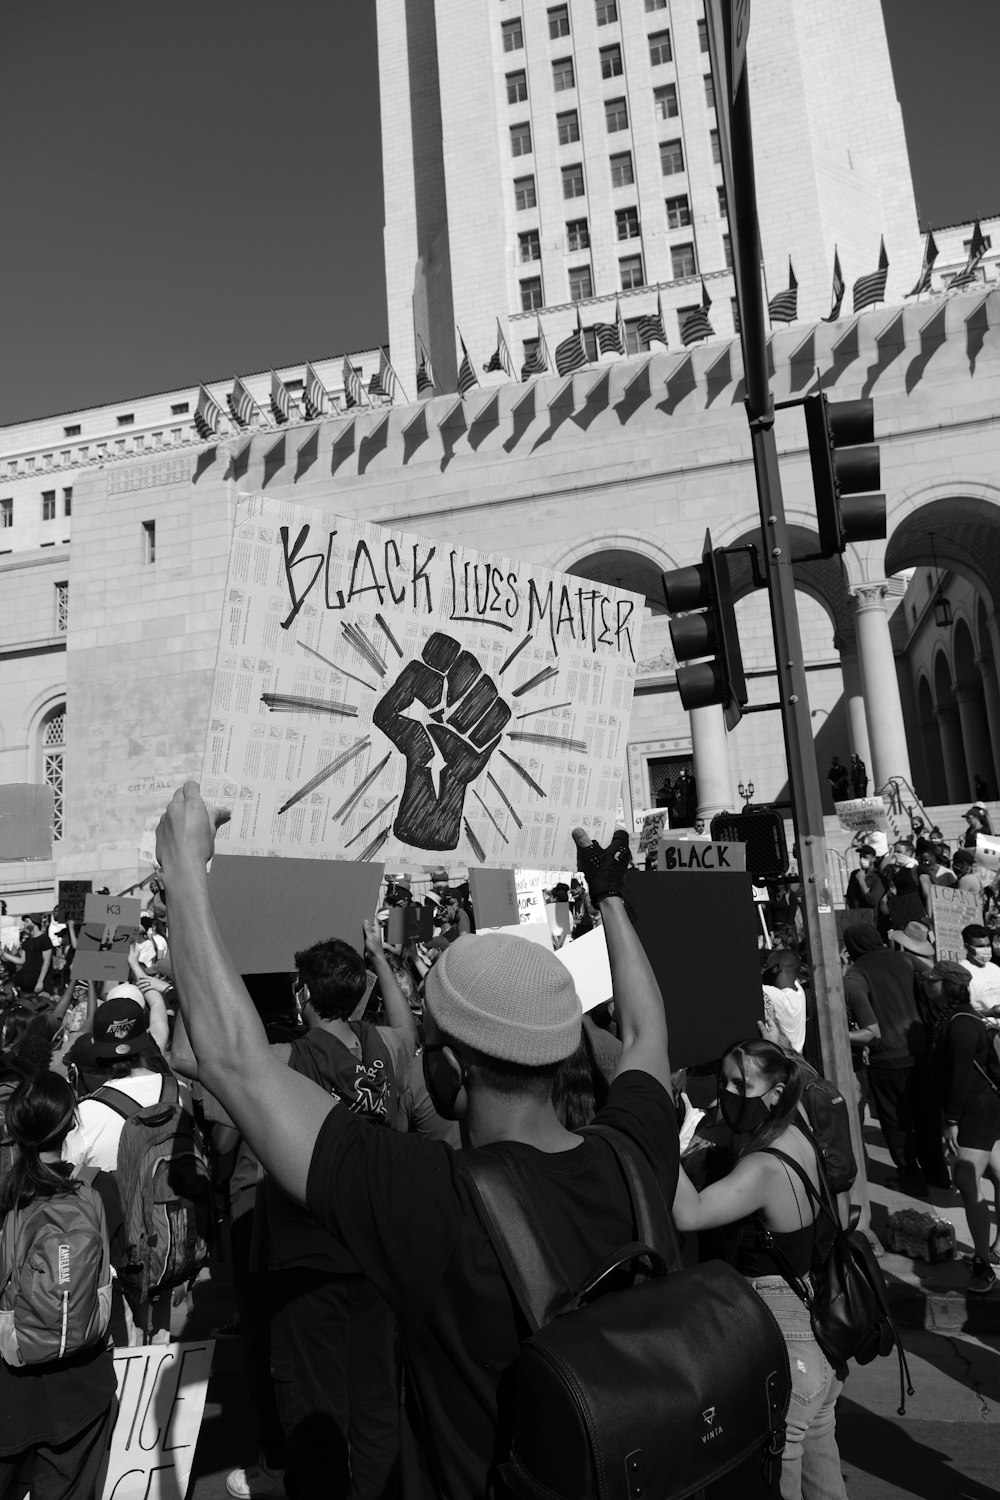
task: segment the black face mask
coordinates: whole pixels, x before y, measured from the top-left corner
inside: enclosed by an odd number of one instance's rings
[[[724,1089],[718,1101],[723,1122],[736,1134],[751,1135],[763,1128],[770,1118],[771,1112],[761,1096],[747,1097]]]
[[[422,1054],[422,1071],[425,1084],[435,1110],[445,1120],[453,1121],[461,1118],[454,1111],[457,1098],[467,1081],[466,1069],[459,1059],[461,1073],[457,1078],[453,1068],[443,1055],[445,1044],[425,1044]]]

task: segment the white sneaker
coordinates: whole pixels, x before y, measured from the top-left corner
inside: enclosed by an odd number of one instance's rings
[[[226,1484],[227,1493],[239,1500],[286,1500],[283,1469],[273,1470],[267,1468],[262,1464],[255,1464],[247,1467],[234,1469],[227,1477]]]

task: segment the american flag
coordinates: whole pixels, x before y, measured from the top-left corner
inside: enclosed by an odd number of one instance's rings
[[[391,402],[395,400],[397,389],[401,389],[397,376],[384,347],[380,346],[380,362],[377,376],[379,393],[388,398]]]
[[[858,278],[853,285],[853,309],[855,313],[875,304],[884,301],[889,262],[885,249],[883,237],[880,244],[879,266],[877,271]]]
[[[668,346],[668,340],[663,322],[662,301],[658,291],[657,304],[657,310],[655,314],[647,314],[639,318],[637,328],[640,341],[646,345],[656,342],[661,342],[664,346]],[[704,295],[704,284],[702,283]]]
[[[616,296],[615,323],[597,323],[594,328],[599,354],[614,353],[620,355],[624,354],[625,343],[623,335],[622,320],[619,301]]]
[[[418,397],[436,394],[436,383],[429,356],[419,335],[417,341],[421,358],[416,374],[416,392]]]
[[[242,429],[248,427],[258,409],[254,400],[240,378],[235,377],[232,392],[228,395],[227,400],[234,421]]]
[[[835,247],[831,300],[831,313],[822,321],[833,322],[839,320],[845,289],[845,283],[839,258],[839,250]]]
[[[513,365],[507,344],[498,320],[497,325],[498,340],[496,349],[487,364],[483,366],[484,373],[490,373],[502,371],[511,379],[514,375]]]
[[[203,385],[200,384],[197,404],[193,422],[199,437],[206,441],[219,433],[224,414],[219,404]]]
[[[979,264],[988,248],[986,240],[982,233],[979,220],[975,221],[966,267],[949,282],[948,290],[960,289],[974,284],[980,279],[977,274]]]
[[[790,323],[797,319],[797,300],[798,284],[789,258],[789,285],[787,290],[777,294],[770,301],[768,305],[769,318],[772,324],[777,322]]]
[[[555,361],[557,370],[560,375],[567,375],[582,367],[588,362],[580,318],[578,312],[576,330],[557,345],[555,351]]]
[[[385,394],[381,381],[380,372],[374,372],[371,376],[368,385],[367,390],[369,397],[376,396],[381,396]]]
[[[932,232],[928,232],[924,250],[921,271],[917,282],[911,292],[906,294],[907,298],[919,295],[931,289],[931,273],[939,252]]]
[[[464,340],[459,333],[459,340],[462,351],[462,358],[458,372],[457,387],[460,396],[464,397],[466,393],[479,383],[465,345]]]
[[[521,380],[525,381],[535,376],[546,373],[550,369],[548,350],[539,318],[537,324],[537,337],[534,348],[528,355],[521,369]]]
[[[272,413],[278,425],[282,425],[291,419],[301,417],[301,413],[291,394],[276,373],[271,371],[271,391],[270,402]]]
[[[362,405],[364,401],[364,390],[358,373],[351,365],[347,357],[345,356],[342,369],[345,403],[348,408]]]
[[[329,399],[328,393],[311,365],[307,363],[305,385],[303,399],[306,415],[309,420],[315,420],[321,417],[326,411]]]
[[[686,315],[681,325],[680,332],[683,344],[687,347],[706,338],[714,337],[714,331],[710,322],[709,313],[712,303],[702,278],[702,305]]]

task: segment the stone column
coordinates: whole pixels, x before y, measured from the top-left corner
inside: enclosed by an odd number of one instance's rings
[[[987,780],[992,779],[989,773],[994,763],[981,686],[978,681],[962,681],[956,685],[955,692],[963,743],[966,770],[970,795],[974,795],[975,778],[977,774]]]
[[[689,713],[699,816],[708,820],[718,812],[738,810],[738,804],[734,794],[728,747],[728,737],[721,705],[712,705],[692,710]]]
[[[844,689],[845,704],[851,753],[859,755],[868,770],[870,794],[872,790],[872,759],[859,659],[855,642],[842,641],[838,636],[834,643],[839,649]]]
[[[905,728],[886,606],[889,590],[885,581],[856,587],[851,590],[856,600],[856,621],[859,662],[871,754],[869,772],[876,792],[891,777],[899,777],[910,783],[911,775]]]
[[[947,796],[948,803],[969,802],[971,794],[966,771],[962,732],[957,707],[953,704],[945,704],[936,708],[935,715],[939,726]]]
[[[997,679],[996,666],[996,658],[987,654],[976,658],[976,664],[981,674],[991,752],[990,765],[993,773],[991,791],[1000,794],[1000,686]]]

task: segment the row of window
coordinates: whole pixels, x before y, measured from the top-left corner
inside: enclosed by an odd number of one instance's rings
[[[557,41],[571,35],[569,5],[559,5],[548,10],[548,39]],[[524,49],[523,18],[515,17],[502,22],[501,27],[503,49],[506,53]],[[617,0],[596,0],[596,19],[599,26],[618,22]],[[709,53],[707,21],[702,18],[696,21],[700,52]],[[667,9],[667,0],[646,0],[645,9],[648,14]],[[651,61],[671,61],[669,31],[650,34],[650,40],[666,37],[667,57]],[[602,48],[602,54],[615,48]]]
[[[554,60],[552,64],[553,92],[568,92],[576,87],[574,64],[571,57]],[[607,81],[624,75],[623,61],[620,47],[616,45],[600,50],[601,77]],[[527,72],[523,69],[506,74],[507,103],[513,104],[526,101],[528,96]],[[654,66],[672,61],[669,31],[650,38],[650,61]],[[711,74],[705,74],[703,81],[706,104],[710,109],[715,107],[714,85]],[[672,89],[676,101],[676,84],[658,86],[654,92],[658,93],[665,89]]]
[[[190,403],[186,401],[177,403],[171,405],[171,416],[187,415],[190,410]],[[126,427],[134,425],[135,419],[134,412],[117,415],[116,422],[118,427]],[[71,424],[64,427],[64,438],[73,438],[81,436],[82,432],[81,424]]]
[[[686,171],[683,145],[680,139],[660,143],[661,172],[665,176],[681,175]],[[632,152],[610,154],[609,161],[612,187],[617,188],[632,185],[635,181]],[[586,191],[583,163],[565,164],[561,169],[561,179],[564,199],[583,197]],[[515,209],[522,210],[537,207],[537,200],[534,176],[524,176],[514,180]],[[512,153],[516,158],[532,154],[530,125],[525,123],[511,128]],[[718,132],[712,131],[713,162],[719,160]]]
[[[694,242],[685,242],[671,247],[672,278],[676,280],[697,276],[697,259]],[[575,302],[591,299],[594,295],[593,268],[588,264],[568,268],[569,300]],[[619,258],[620,285],[622,290],[634,290],[646,286],[642,254],[632,254]],[[542,278],[538,275],[520,279],[520,305],[523,312],[537,311],[545,306]],[[586,219],[567,223],[567,248],[571,253],[589,248],[590,240]],[[519,237],[519,246],[522,262],[527,263],[541,259],[536,233]],[[728,234],[725,238],[727,267],[733,266]]]
[[[119,458],[130,452],[140,452],[146,449],[146,434],[138,433],[129,439],[121,438],[111,443],[105,441],[79,447],[75,452],[64,450],[58,454],[59,464],[55,462],[56,455],[49,453],[42,455],[42,467],[47,470],[59,467],[69,468],[95,460],[99,462],[112,457]],[[184,428],[178,427],[165,432],[157,431],[148,435],[153,448],[182,444],[187,433]],[[6,462],[6,477],[11,478],[18,477],[22,460],[12,459]],[[25,473],[36,473],[37,461],[35,456],[29,456],[23,461]]]
[[[641,233],[637,206],[615,210],[615,237],[620,242],[638,238]],[[590,248],[590,235],[588,218],[566,221],[566,249],[571,252]],[[674,229],[689,227],[692,222],[690,205],[686,194],[666,201],[668,227]],[[518,233],[518,260],[523,264],[541,260],[540,230],[531,229]],[[674,279],[697,274],[693,245],[671,246]]]
[[[54,521],[57,517],[57,492],[53,490],[41,492],[41,521]],[[8,529],[14,525],[14,505],[13,498],[1,498],[0,503],[0,529]],[[65,518],[72,515],[73,487],[64,487],[62,491],[62,513]]]

